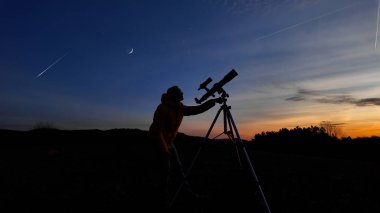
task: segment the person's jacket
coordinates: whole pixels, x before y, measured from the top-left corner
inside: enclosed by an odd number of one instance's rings
[[[194,106],[187,106],[180,102],[176,102],[171,100],[170,96],[165,93],[161,96],[161,104],[157,108],[154,114],[153,122],[149,129],[149,133],[150,137],[156,141],[158,140],[164,152],[168,153],[168,146],[174,141],[183,118],[183,116],[187,116],[199,114],[204,112],[211,108],[215,105],[215,100],[209,100],[204,103],[200,105]]]

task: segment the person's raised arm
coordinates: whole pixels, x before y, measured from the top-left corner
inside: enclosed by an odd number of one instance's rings
[[[188,116],[200,114],[210,109],[215,106],[216,103],[222,103],[224,99],[222,98],[217,98],[215,99],[211,99],[207,101],[200,105],[194,106],[187,106],[183,105],[183,112],[184,116]]]

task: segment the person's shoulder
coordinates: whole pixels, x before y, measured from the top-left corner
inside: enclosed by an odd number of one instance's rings
[[[162,104],[162,103],[158,105],[156,111],[165,112],[170,110],[170,107],[165,104]]]
[[[160,103],[157,107],[157,110],[166,108],[166,106],[165,105],[161,103],[161,105]]]

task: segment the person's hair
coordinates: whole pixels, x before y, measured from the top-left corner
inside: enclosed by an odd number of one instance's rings
[[[182,101],[182,93],[181,89],[177,86],[173,86],[169,88],[168,88],[166,93],[173,99],[171,100],[178,101]]]

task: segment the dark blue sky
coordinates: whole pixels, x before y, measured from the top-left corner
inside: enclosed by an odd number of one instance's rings
[[[169,86],[178,85],[183,89],[185,96],[184,104],[195,105],[194,98],[202,96],[203,92],[197,91],[198,85],[211,76],[217,82],[233,68],[240,74],[226,86],[231,96],[230,101],[236,121],[240,125],[245,137],[251,137],[256,132],[286,127],[316,125],[320,122],[326,120],[345,124],[345,135],[380,134],[377,96],[380,97],[378,79],[378,52],[374,46],[376,34],[378,1],[374,0],[357,1],[349,0],[328,1],[324,0],[250,0],[148,1],[144,0],[126,1],[51,1],[1,1],[0,6],[1,35],[0,40],[0,91],[0,128],[29,129],[39,122],[47,122],[61,129],[75,129],[148,128],[161,95]],[[216,108],[204,114],[185,119],[181,131],[191,134],[203,135],[216,112]],[[369,134],[362,126],[369,123],[373,125]],[[343,96],[349,97],[351,101],[342,101]],[[366,98],[372,100],[363,105]],[[59,61],[48,69],[60,57]]]

